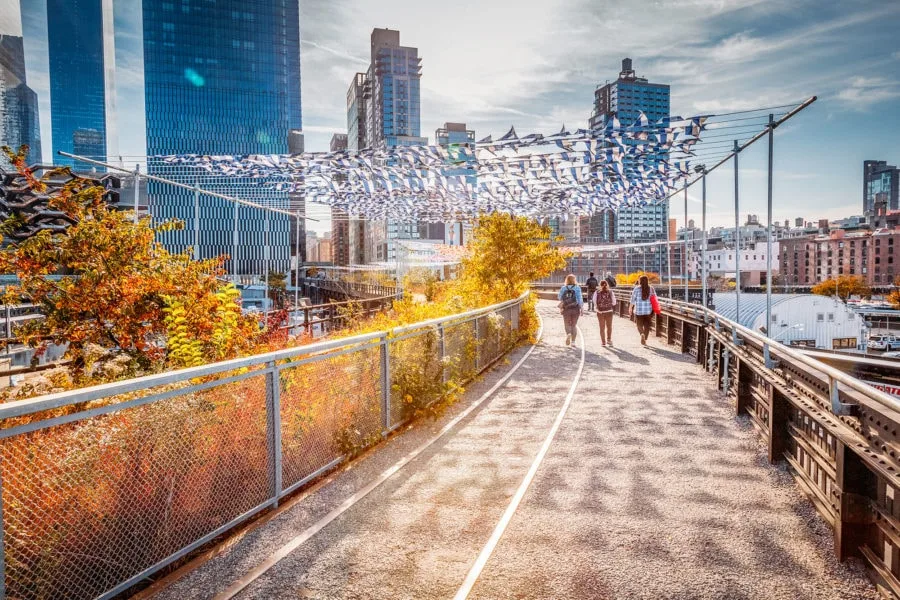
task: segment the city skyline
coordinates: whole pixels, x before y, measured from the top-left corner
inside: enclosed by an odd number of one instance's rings
[[[781,104],[816,94],[821,98],[802,118],[776,132],[775,218],[835,218],[858,213],[863,160],[900,161],[895,132],[900,130],[900,51],[894,33],[900,20],[900,6],[872,2],[836,3],[793,2],[790,8],[768,1],[664,3],[649,12],[590,2],[515,2],[496,2],[488,6],[464,1],[452,11],[414,10],[411,1],[389,0],[376,6],[346,0],[335,2],[305,2],[301,7],[304,114],[307,149],[324,152],[333,133],[346,131],[346,83],[367,64],[368,37],[373,26],[401,30],[405,44],[417,47],[429,64],[422,82],[422,131],[433,131],[449,117],[467,123],[481,134],[501,134],[513,124],[520,133],[557,131],[560,126],[585,127],[596,86],[615,76],[622,58],[629,55],[646,78],[672,85],[672,114],[719,112]],[[120,0],[115,9],[120,121],[134,124],[119,137],[122,154],[144,153],[139,135],[143,118],[128,119],[121,111],[143,104],[141,78],[143,58],[140,51],[139,15]],[[741,212],[765,212],[765,146],[760,144],[741,156]],[[48,121],[46,74],[40,74],[39,1],[23,10],[30,83],[40,95],[42,123]],[[733,223],[733,175],[727,165],[709,177],[709,225]],[[699,191],[689,193],[691,217],[699,217]],[[457,44],[460,26],[467,30],[467,44]]]

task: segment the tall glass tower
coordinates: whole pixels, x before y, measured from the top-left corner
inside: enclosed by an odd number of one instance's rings
[[[118,153],[118,135],[115,123],[116,112],[114,31],[113,26],[113,0],[47,0],[48,38],[52,136],[53,149],[104,160],[115,160]],[[69,158],[56,156],[53,163],[84,168],[85,164],[76,164]]]
[[[629,126],[639,119],[641,112],[646,115],[651,124],[670,116],[670,90],[668,85],[649,82],[646,78],[636,77],[630,57],[622,60],[622,69],[616,81],[608,83],[598,88],[595,92],[594,110],[590,120],[591,128],[602,128],[609,118],[618,118],[622,126]],[[668,202],[662,202],[641,207],[621,207],[617,212],[615,220],[616,240],[620,242],[646,242],[666,240],[668,236]]]
[[[148,156],[194,153],[235,155],[288,153],[290,131],[301,131],[299,0],[143,0],[143,16],[147,145]],[[238,251],[225,266],[234,274],[261,274],[265,264],[263,247],[266,225],[272,250],[270,268],[287,273],[291,256],[288,217],[249,207],[240,207],[236,215],[233,203],[200,195],[199,252],[201,258],[233,254],[234,228],[237,223]],[[152,173],[267,206],[288,209],[288,192],[278,191],[264,181],[209,176],[180,167],[172,167],[150,158],[147,167]],[[193,244],[194,214],[194,192],[155,184],[150,189],[151,212],[156,219],[178,218],[186,222],[186,230],[169,233],[164,241],[171,249],[182,250]]]
[[[9,145],[15,152],[23,144],[28,145],[30,149],[27,161],[31,164],[41,161],[41,145],[37,97],[34,91],[27,86],[21,14],[19,0],[0,0],[0,146]],[[0,167],[9,166],[5,156],[0,156]]]

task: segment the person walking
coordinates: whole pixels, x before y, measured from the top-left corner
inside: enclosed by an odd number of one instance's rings
[[[569,274],[566,278],[565,283],[560,289],[558,294],[559,306],[564,322],[566,334],[566,346],[570,345],[577,337],[577,331],[576,326],[584,303],[581,288],[577,283],[576,278],[574,274]]]
[[[641,344],[646,345],[650,332],[652,320],[652,316],[654,312],[651,298],[656,296],[655,290],[650,286],[648,276],[642,275],[632,292],[630,307],[630,314],[635,319],[638,330],[641,336]]]
[[[594,300],[596,307],[597,315],[600,328],[601,340],[603,346],[612,346],[612,324],[615,305],[615,297],[609,286],[608,282],[604,279],[600,284],[600,288],[596,291]]]
[[[598,288],[598,281],[593,272],[591,272],[588,279],[586,281],[587,290],[588,294],[588,310],[589,312],[594,310],[594,297],[596,292]]]

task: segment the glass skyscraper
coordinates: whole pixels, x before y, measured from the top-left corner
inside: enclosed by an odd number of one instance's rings
[[[593,129],[601,128],[611,118],[618,118],[622,126],[629,126],[635,123],[643,112],[652,124],[662,118],[670,116],[670,90],[667,84],[650,83],[646,78],[637,77],[633,69],[631,59],[627,58],[622,61],[622,69],[616,81],[601,86],[595,92],[594,110],[589,123]],[[669,213],[668,202],[661,202],[641,207],[619,207],[615,218],[616,242],[646,242],[667,240],[668,236],[668,219]]]
[[[41,161],[41,144],[37,96],[27,85],[21,14],[19,0],[0,0],[0,146],[9,145],[16,152],[22,144],[29,145],[28,163],[33,164]],[[5,156],[0,156],[0,167],[9,167],[8,161]]]
[[[289,151],[289,134],[301,131],[299,0],[143,0],[144,59],[148,156],[194,153],[199,154],[283,154]],[[238,251],[225,266],[234,274],[261,274],[265,264],[263,247],[267,211],[241,206],[236,217],[233,203],[200,195],[200,258],[233,254],[234,228],[237,222]],[[209,176],[186,169],[167,166],[151,158],[147,167],[152,173],[266,206],[288,209],[288,192],[276,190],[264,181]],[[156,219],[178,218],[186,222],[185,230],[168,234],[164,243],[177,251],[193,244],[194,192],[156,184],[150,187],[151,212]],[[272,269],[288,272],[291,246],[288,216],[268,213]]]
[[[118,153],[118,135],[115,123],[115,62],[113,16],[113,0],[47,0],[48,37],[52,139],[54,152],[63,151],[102,160],[115,160]],[[85,168],[84,164],[77,164],[67,157],[55,156],[54,163]]]

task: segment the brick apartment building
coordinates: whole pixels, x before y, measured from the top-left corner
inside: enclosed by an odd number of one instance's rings
[[[882,230],[847,233],[841,230],[813,237],[781,240],[781,257],[780,262],[782,283],[787,285],[810,286],[831,278],[843,275],[861,276],[871,287],[889,286],[900,272],[900,229]]]

